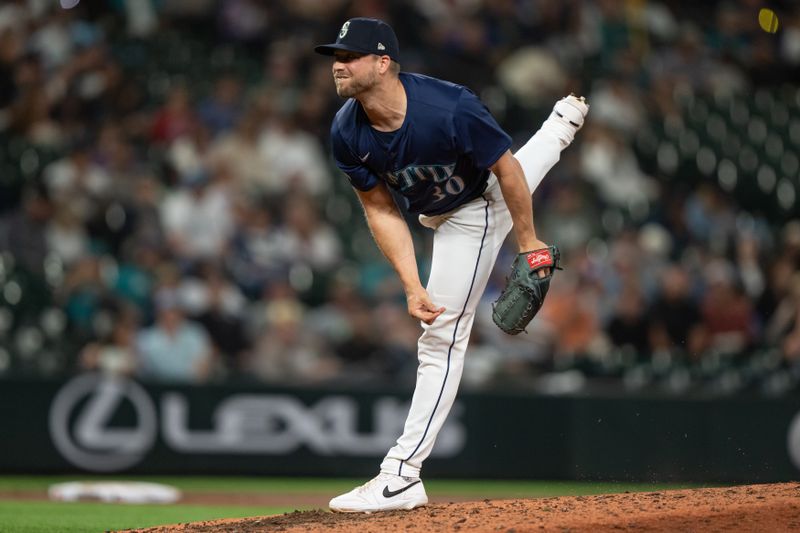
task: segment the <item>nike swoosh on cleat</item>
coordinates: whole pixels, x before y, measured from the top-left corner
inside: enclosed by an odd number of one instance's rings
[[[421,480],[418,480],[400,489],[394,491],[390,491],[388,485],[384,487],[382,495],[386,498],[390,498],[396,496],[412,487],[417,484],[421,482]]]

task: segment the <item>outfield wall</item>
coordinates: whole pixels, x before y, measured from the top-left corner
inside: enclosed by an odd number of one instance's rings
[[[131,380],[108,380],[89,373],[64,382],[0,381],[0,471],[7,473],[99,472],[139,474],[258,474],[263,475],[370,476],[401,431],[411,391],[300,390],[262,387],[145,385]],[[437,477],[625,480],[638,481],[770,482],[800,479],[800,398],[665,399],[657,397],[607,396],[599,397],[461,393],[424,472]]]

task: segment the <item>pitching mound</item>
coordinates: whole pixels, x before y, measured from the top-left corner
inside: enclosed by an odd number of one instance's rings
[[[800,531],[800,482],[771,485],[756,485],[722,488],[517,500],[490,500],[433,505],[411,511],[400,511],[371,514],[335,514],[323,511],[294,512],[278,516],[194,523],[137,530],[148,533],[198,532],[323,532],[351,533],[376,532],[437,532],[466,531],[539,532],[544,531],[573,532],[666,532],[685,531],[720,532],[738,531],[769,532]]]

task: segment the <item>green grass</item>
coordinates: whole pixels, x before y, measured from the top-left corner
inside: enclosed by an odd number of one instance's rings
[[[276,508],[233,506],[165,505],[130,505],[120,504],[39,502],[21,501],[0,501],[0,531],[18,533],[48,533],[53,532],[66,533],[101,532],[109,530],[129,529],[192,521],[277,514],[293,510],[288,508]]]
[[[136,528],[174,523],[213,519],[278,514],[296,509],[252,506],[164,505],[137,505],[90,503],[65,503],[41,501],[12,501],[0,501],[0,532],[40,533],[59,532],[86,532]],[[334,495],[348,490],[367,480],[341,479],[242,477],[97,476],[74,475],[70,476],[0,476],[0,491],[32,491],[45,492],[51,484],[69,481],[116,480],[145,481],[168,484],[186,492],[202,492],[255,493],[285,495],[303,494]],[[649,491],[696,487],[697,485],[547,481],[433,480],[424,482],[429,496],[453,497],[502,498],[543,497]]]
[[[173,486],[183,491],[202,492],[229,492],[293,494],[320,493],[335,494],[365,482],[367,479],[290,478],[268,477],[180,477],[158,476],[112,476],[73,475],[69,476],[0,476],[0,491],[7,490],[45,491],[51,484],[79,480],[83,481],[119,479],[162,483]],[[613,482],[536,481],[518,480],[447,480],[425,479],[426,491],[431,494],[448,494],[465,496],[478,495],[486,497],[532,497],[633,492],[698,487],[690,484],[657,484]]]

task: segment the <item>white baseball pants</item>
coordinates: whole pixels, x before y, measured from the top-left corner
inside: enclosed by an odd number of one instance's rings
[[[418,342],[418,356],[419,364],[415,389],[403,433],[381,464],[381,472],[418,478],[422,464],[428,456],[455,400],[462,373],[465,354],[476,310],[501,247],[512,226],[512,220],[496,178],[493,174],[483,195],[452,212],[440,217],[421,217],[423,224],[435,228],[434,233],[431,271],[427,289],[433,304],[447,308],[431,325],[422,324],[423,332]],[[564,146],[555,132],[549,130],[547,120],[542,127],[515,155],[523,168],[529,188],[532,193],[557,161]]]

